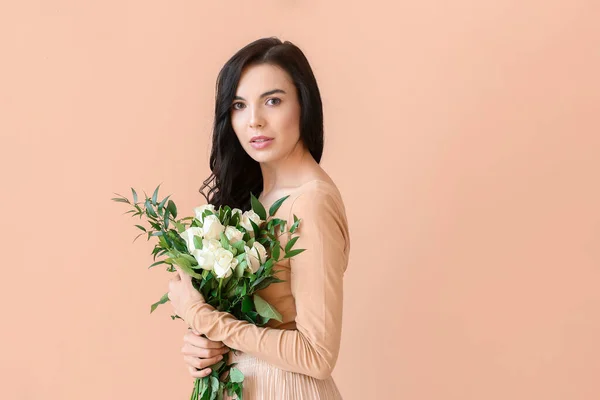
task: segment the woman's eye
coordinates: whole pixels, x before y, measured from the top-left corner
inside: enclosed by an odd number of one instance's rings
[[[278,98],[272,98],[267,101],[269,101],[273,100],[277,102],[276,103],[272,105],[276,105],[280,103],[282,101]]]
[[[238,105],[242,106],[245,104],[241,103],[237,102],[238,103],[234,103],[232,106],[234,110],[238,110],[241,108],[236,106],[238,106]]]

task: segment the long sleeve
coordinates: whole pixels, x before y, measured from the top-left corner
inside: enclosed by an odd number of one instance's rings
[[[262,359],[279,368],[308,375],[322,380],[330,376],[338,357],[341,337],[343,298],[343,276],[348,263],[349,239],[347,222],[341,197],[329,190],[318,190],[302,193],[294,200],[289,213],[288,228],[293,221],[293,214],[302,219],[296,232],[299,236],[294,248],[302,248],[307,250],[290,259],[291,277],[290,284],[296,307],[296,329],[279,329],[268,327],[258,327],[246,321],[238,320],[229,313],[221,312],[204,302],[189,305],[184,313],[184,320],[192,327],[213,341],[221,341],[228,346]]]

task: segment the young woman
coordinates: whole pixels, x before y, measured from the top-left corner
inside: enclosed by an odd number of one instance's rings
[[[350,248],[349,230],[341,194],[332,180],[319,164],[323,150],[323,113],[319,89],[309,63],[300,49],[288,41],[282,42],[276,38],[263,38],[249,44],[236,53],[223,67],[217,79],[215,117],[210,165],[212,173],[200,190],[210,205],[237,207],[244,211],[250,209],[250,191],[255,194],[267,210],[277,199],[289,195],[275,215],[292,223],[294,214],[302,220],[296,233],[299,237],[294,247],[307,250],[291,258],[280,261],[274,269],[283,270],[276,275],[286,282],[272,284],[260,292],[261,296],[276,308],[283,316],[283,322],[271,320],[266,327],[259,327],[212,308],[191,285],[191,280],[181,272],[169,285],[169,297],[176,313],[188,323],[191,329],[185,336],[182,352],[193,377],[201,377],[210,374],[210,366],[225,356],[244,373],[244,400],[327,399],[342,399],[331,375],[338,357],[342,326],[343,276],[347,266]],[[201,191],[214,183],[207,196]],[[288,240],[283,235],[281,239],[284,247]],[[230,347],[239,351],[235,353],[227,352]]]

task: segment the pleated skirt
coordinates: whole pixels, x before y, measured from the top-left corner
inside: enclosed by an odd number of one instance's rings
[[[244,374],[243,391],[243,400],[343,400],[341,395],[332,377],[321,380],[303,374],[282,370],[262,360],[237,350],[236,353],[230,355],[230,362],[237,363],[236,367]],[[235,399],[235,397],[230,397],[226,394],[224,399],[229,400]]]

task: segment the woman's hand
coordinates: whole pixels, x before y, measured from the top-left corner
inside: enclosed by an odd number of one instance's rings
[[[169,287],[168,298],[172,305],[175,312],[180,318],[185,319],[185,315],[183,315],[189,305],[199,302],[205,302],[204,298],[200,292],[192,285],[192,280],[191,276],[181,270],[178,266],[174,266],[178,274],[169,282]]]
[[[189,329],[184,338],[184,344],[181,351],[184,356],[184,360],[188,365],[188,369],[192,377],[199,378],[207,376],[212,372],[209,366],[213,365],[223,359],[225,353],[230,349],[221,342],[212,341],[202,336],[197,332]]]

